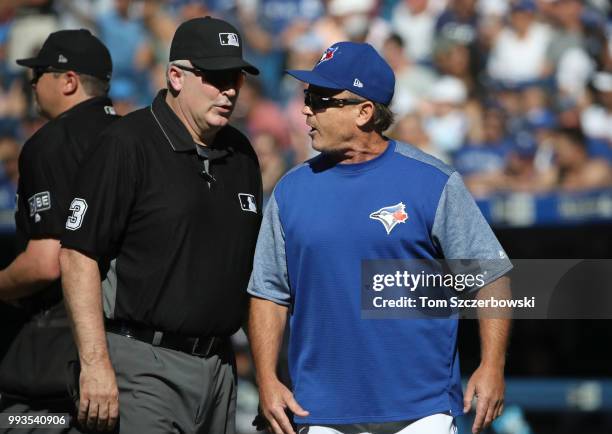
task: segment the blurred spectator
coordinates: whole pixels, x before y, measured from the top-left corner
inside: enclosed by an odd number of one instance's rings
[[[148,67],[151,63],[152,54],[145,28],[142,21],[142,17],[136,14],[135,4],[128,0],[114,0],[114,7],[108,12],[100,16],[96,22],[101,40],[105,43],[111,54],[113,61],[113,77],[111,83],[110,97],[114,99],[122,99],[127,95],[131,95],[130,100],[135,107],[146,105],[152,97],[149,87]]]
[[[449,0],[447,7],[438,18],[436,24],[435,29],[437,36],[461,42],[466,45],[471,45],[476,44],[478,37],[479,15],[476,6],[476,0]]]
[[[0,13],[5,10],[11,8],[15,8],[15,17],[10,30],[8,43],[7,62],[7,66],[12,73],[20,70],[15,61],[19,58],[24,58],[29,57],[37,51],[50,33],[58,30],[58,21],[53,6],[54,0],[12,0],[12,1],[0,3]]]
[[[267,133],[274,137],[274,140],[283,148],[287,147],[289,139],[286,122],[284,120],[284,115],[277,103],[265,97],[264,97],[261,83],[258,79],[248,76],[240,92],[240,97],[233,115],[233,124],[248,134]]]
[[[563,53],[558,64],[555,78],[560,93],[565,96],[581,104],[586,99],[586,91],[589,80],[595,69],[595,62],[590,58],[585,50],[575,47],[567,50]]]
[[[0,136],[0,178],[9,183],[16,189],[19,175],[18,160],[21,147],[15,137],[11,136]]]
[[[502,183],[498,186],[498,191],[508,191],[538,193],[549,191],[555,186],[556,176],[556,172],[554,168],[542,170],[536,165],[537,145],[532,135],[526,133],[522,133],[516,137],[515,145],[508,158],[508,162],[505,173],[505,178]]]
[[[516,135],[523,127],[523,106],[521,91],[521,87],[507,83],[498,82],[491,85],[488,101],[490,103],[499,105],[506,115],[506,129],[510,135]]]
[[[410,144],[431,155],[443,161],[448,164],[450,163],[449,157],[433,146],[423,127],[421,116],[415,113],[411,113],[400,118],[388,135],[391,138]]]
[[[252,136],[252,144],[258,158],[261,171],[264,197],[263,198],[264,206],[269,198],[275,185],[287,169],[286,164],[277,141],[271,134],[265,133],[259,133]]]
[[[15,130],[20,119],[26,114],[27,104],[26,96],[23,90],[24,82],[20,79],[11,79],[7,77],[3,81],[2,71],[0,71],[0,131]]]
[[[471,49],[462,41],[446,38],[439,38],[436,43],[434,51],[435,64],[440,74],[452,76],[460,80],[470,96],[474,96],[476,92],[476,77],[471,68],[472,63],[471,56]]]
[[[290,47],[287,53],[286,64],[286,69],[310,70],[320,60],[321,55],[325,48],[321,38],[313,31],[309,31],[296,39],[292,47]],[[300,82],[291,78],[288,74],[284,74],[280,83],[280,100],[282,105],[285,106],[297,95],[300,100],[303,100],[303,93],[304,85]]]
[[[522,110],[526,119],[537,118],[541,116],[544,113],[550,112],[549,105],[549,100],[545,86],[535,83],[531,83],[522,87],[520,92],[521,98],[521,104]]]
[[[442,76],[433,86],[429,98],[432,105],[424,119],[424,124],[425,130],[432,141],[432,144],[438,152],[449,155],[457,151],[463,144],[465,140],[468,128],[468,121],[466,112],[464,110],[467,99],[467,91],[465,86],[459,79],[449,76]]]
[[[588,155],[585,139],[581,131],[577,129],[563,129],[558,132],[555,144],[555,150],[558,167],[558,176],[557,181],[560,188],[566,191],[579,191],[596,188],[612,187],[612,171],[608,162],[602,159],[591,159]]]
[[[14,213],[15,209],[15,200],[17,188],[18,176],[18,158],[20,150],[20,145],[14,137],[10,136],[0,136],[0,233],[4,231],[15,231]]]
[[[432,55],[435,32],[435,28],[437,17],[440,12],[430,0],[400,0],[393,10],[391,22],[394,32],[401,36],[405,44],[404,48],[406,56],[416,62],[426,62],[430,60]]]
[[[305,33],[313,22],[323,14],[323,6],[320,0],[239,0],[238,5],[238,14],[246,45],[246,57],[260,69],[263,84],[265,93],[273,99],[279,99],[279,88],[278,83],[282,77],[284,59],[287,48],[292,46],[297,37]]]
[[[539,111],[527,116],[526,121],[526,125],[528,132],[533,138],[536,144],[536,153],[534,159],[534,163],[536,170],[542,172],[550,170],[555,165],[554,156],[555,129],[557,126],[556,116],[550,111]]]
[[[394,97],[391,106],[392,111],[399,116],[409,113],[417,109],[420,104],[429,94],[433,85],[436,80],[436,75],[429,69],[414,63],[410,59],[405,53],[402,38],[396,34],[392,34],[385,42],[382,52],[383,56],[387,61],[395,73],[396,81]]]
[[[75,29],[84,28],[90,30],[93,34],[96,30],[96,17],[106,13],[113,7],[112,0],[55,0],[54,4],[54,8],[57,13],[59,22],[59,28],[64,29]]]
[[[595,91],[595,103],[588,107],[582,112],[581,121],[585,135],[589,138],[612,142],[612,73],[608,72],[598,72],[593,78],[593,87]]]
[[[473,142],[469,143],[458,151],[454,158],[454,166],[464,177],[466,185],[475,196],[485,196],[500,186],[503,181],[504,173],[513,144],[506,132],[504,114],[498,107],[489,107],[484,111],[482,123],[483,123],[482,137],[478,138]]]
[[[509,18],[509,23],[498,35],[493,44],[487,66],[489,74],[493,79],[514,82],[525,82],[544,78],[548,72],[547,65],[546,51],[551,41],[552,31],[548,26],[537,21],[536,12],[536,6],[533,0],[515,0],[511,5],[511,10]]]
[[[555,26],[555,33],[547,51],[551,71],[559,65],[564,54],[571,49],[580,49],[585,51],[590,58],[594,59],[601,69],[606,60],[605,52],[608,40],[605,35],[606,20],[604,16],[599,14],[588,5],[580,0],[552,0],[549,10],[550,17]]]
[[[321,39],[325,48],[337,42],[344,41],[367,42],[380,50],[391,30],[387,22],[375,14],[377,5],[375,0],[328,0],[327,5],[327,14],[319,19],[313,26],[313,30]]]

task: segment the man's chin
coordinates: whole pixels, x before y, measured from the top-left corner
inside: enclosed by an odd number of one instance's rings
[[[229,122],[231,113],[229,113],[226,115],[216,114],[215,116],[210,119],[209,125],[212,127],[216,127],[218,128],[226,126]]]

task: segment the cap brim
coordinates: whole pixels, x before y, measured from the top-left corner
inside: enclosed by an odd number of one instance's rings
[[[16,63],[21,66],[32,68],[33,67],[43,66],[47,66],[49,64],[44,62],[41,59],[37,58],[28,58],[26,59],[20,59],[16,60]]]
[[[301,81],[315,86],[332,89],[344,90],[344,88],[336,83],[328,79],[321,76],[317,73],[313,71],[303,70],[287,70],[286,73]]]
[[[204,70],[215,71],[237,69],[241,69],[253,75],[259,75],[259,70],[249,63],[238,57],[212,57],[214,58],[196,59],[189,59],[193,65]]]

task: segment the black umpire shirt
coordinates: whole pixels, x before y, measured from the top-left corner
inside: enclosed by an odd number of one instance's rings
[[[81,170],[62,242],[63,246],[78,250],[99,261],[101,270],[105,317],[137,323],[156,330],[179,333],[187,336],[230,335],[241,326],[246,308],[246,292],[261,216],[262,186],[257,158],[247,138],[231,126],[222,127],[210,148],[203,148],[195,144],[187,130],[165,101],[166,91],[160,91],[151,106],[127,115],[106,130],[93,153]]]
[[[98,138],[100,133],[117,118],[110,99],[103,97],[94,97],[78,104],[44,125],[25,143],[19,158],[19,169],[20,175],[16,200],[17,208],[15,217],[16,221],[18,246],[20,251],[24,251],[29,240],[51,238],[59,240],[64,230],[70,202],[73,198],[74,180],[85,155]],[[49,305],[61,299],[61,288],[59,278],[45,290],[23,301],[25,305],[38,310],[37,304]]]

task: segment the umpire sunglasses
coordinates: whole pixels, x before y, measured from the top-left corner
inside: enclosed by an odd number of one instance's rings
[[[205,82],[219,89],[235,88],[237,90],[241,88],[244,82],[244,74],[242,70],[227,70],[213,71],[177,64],[172,64],[179,69],[190,72],[199,77]]]
[[[40,66],[32,68],[32,80],[31,78],[30,82],[32,85],[37,83],[44,74],[49,73],[64,73],[68,71],[48,66]]]
[[[343,107],[347,105],[356,105],[367,101],[365,99],[345,98],[344,99],[340,98],[326,97],[313,92],[305,88],[304,93],[304,104],[309,107],[313,110],[319,110],[326,109],[332,107]]]

